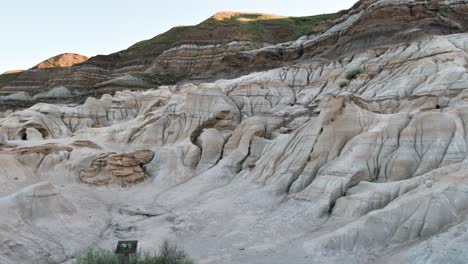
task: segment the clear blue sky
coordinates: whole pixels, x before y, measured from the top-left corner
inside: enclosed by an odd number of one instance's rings
[[[219,11],[236,11],[272,13],[293,16],[302,16],[334,12],[351,7],[356,0],[207,0],[82,0],[75,1],[61,0],[34,0],[12,1],[3,2],[0,11],[0,73],[9,70],[30,68],[41,61],[58,54],[66,52],[74,52],[89,56],[100,54],[107,54],[124,49],[139,41],[150,38],[165,31],[174,26],[197,24],[215,13]]]

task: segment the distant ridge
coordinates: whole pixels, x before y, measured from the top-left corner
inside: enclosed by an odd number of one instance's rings
[[[279,15],[275,14],[260,13],[250,12],[225,11],[222,11],[215,14],[210,18],[217,20],[224,20],[226,19],[237,18],[239,22],[243,19],[247,21],[265,20],[274,19],[279,19],[288,18],[288,16]]]
[[[11,71],[7,71],[3,73],[2,72],[2,76],[4,74],[12,74],[24,72],[26,70],[9,70]]]
[[[59,68],[63,68],[70,67],[76,64],[82,63],[88,60],[89,58],[83,55],[78,54],[74,53],[64,53],[50,58],[40,63],[34,67],[32,68],[35,69],[40,69]]]

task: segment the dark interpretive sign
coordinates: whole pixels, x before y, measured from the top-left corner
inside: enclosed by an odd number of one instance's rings
[[[138,241],[118,241],[117,247],[115,253],[118,254],[122,254],[126,255],[131,254],[135,254],[137,251],[137,247]]]

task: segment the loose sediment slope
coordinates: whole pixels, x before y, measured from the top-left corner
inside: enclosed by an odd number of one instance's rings
[[[118,239],[138,239],[142,248],[152,250],[164,239],[176,240],[199,263],[463,263],[467,259],[468,165],[466,159],[468,152],[468,33],[442,34],[438,32],[383,45],[372,43],[335,58],[305,59],[290,65],[209,83],[162,86],[142,92],[122,91],[98,99],[88,98],[84,104],[76,106],[38,104],[28,109],[0,115],[0,209],[9,213],[0,217],[0,261],[7,263],[60,263],[71,260],[92,244],[110,249]],[[355,9],[369,17],[375,12],[422,5],[421,1],[361,1]],[[455,14],[467,14],[468,1],[439,1]],[[296,41],[304,46],[317,40],[309,36]],[[341,30],[357,18],[350,16],[338,25]],[[278,46],[270,46],[269,51],[277,50]]]

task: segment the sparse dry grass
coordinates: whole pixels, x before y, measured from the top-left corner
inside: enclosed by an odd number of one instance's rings
[[[363,69],[359,67],[360,68],[355,68],[346,73],[346,79],[350,81],[354,79],[360,74],[364,71]]]

